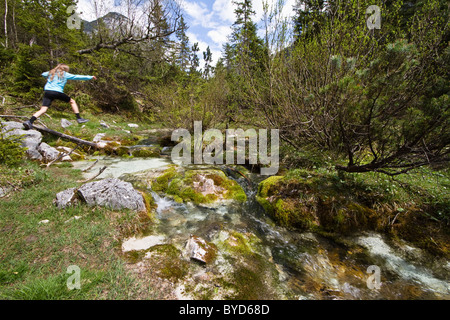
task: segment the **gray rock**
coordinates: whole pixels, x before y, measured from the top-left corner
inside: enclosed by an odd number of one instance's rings
[[[33,130],[24,130],[23,124],[18,122],[4,122],[2,131],[5,137],[10,137],[8,136],[15,135],[22,136],[22,147],[27,148],[26,153],[29,158],[33,160],[42,160],[43,158],[39,151],[38,152],[38,147],[42,140],[42,135],[39,131]]]
[[[139,126],[139,125],[131,123],[127,125],[129,126],[127,127],[134,128],[138,128]]]
[[[134,189],[131,183],[122,181],[118,179],[103,179],[105,180],[96,181],[85,184],[78,189],[78,195],[82,201],[87,203],[89,206],[93,206],[97,205],[112,208],[110,209],[118,210],[126,208],[138,211],[145,211],[146,209],[143,197],[139,192]]]
[[[43,142],[38,146],[37,150],[40,152],[41,156],[42,155],[44,163],[45,162],[50,162],[56,160],[60,154],[58,150],[53,147],[49,146],[47,143]]]
[[[93,142],[98,142],[102,141],[102,139],[105,135],[105,133],[99,133],[93,138]]]
[[[8,194],[9,190],[7,187],[1,186],[0,187],[0,198],[6,196]]]
[[[53,203],[60,209],[62,209],[80,202],[84,202],[90,206],[96,206],[96,205],[110,208],[116,210],[127,208],[137,211],[145,211],[146,209],[142,195],[132,187],[131,183],[125,182],[118,179],[103,179],[105,180],[96,181],[84,184],[76,192],[76,188],[71,188],[58,193]]]
[[[216,255],[216,251],[214,247],[203,239],[199,237],[195,236],[191,236],[186,244],[185,251],[185,255],[189,256],[192,259],[205,263],[209,263],[213,261]]]
[[[56,199],[54,200],[54,204],[60,209],[62,209],[72,205],[79,201],[78,200],[74,192],[76,188],[71,188],[66,190],[65,190],[56,194]]]
[[[66,128],[72,125],[73,125],[73,123],[66,119],[61,119],[61,126],[64,128]]]
[[[106,123],[102,121],[100,121],[100,125],[105,128],[109,128],[110,126]]]

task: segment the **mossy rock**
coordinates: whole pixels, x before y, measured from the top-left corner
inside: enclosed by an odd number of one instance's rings
[[[399,215],[396,223],[392,227],[391,232],[394,236],[405,240],[420,248],[424,249],[436,256],[445,257],[446,259],[450,259],[450,227],[447,225],[433,219],[427,214],[417,208],[412,207],[408,209],[403,213]]]
[[[280,299],[275,289],[278,285],[279,275],[273,264],[269,262],[265,256],[260,253],[262,248],[260,246],[261,240],[252,233],[241,233],[233,230],[231,231],[221,231],[221,235],[217,242],[217,246],[223,258],[233,266],[232,269],[223,273],[223,277],[219,283],[223,287],[229,290],[230,294],[226,295],[224,299],[239,300],[272,299]]]
[[[160,155],[160,149],[156,147],[141,147],[133,150],[131,152],[134,157],[159,157]]]
[[[85,156],[84,155],[79,153],[73,152],[70,156],[73,161],[85,160]]]
[[[306,229],[347,234],[358,231],[367,230],[381,231],[384,227],[382,214],[369,205],[368,196],[354,186],[343,185],[341,181],[333,175],[324,175],[299,169],[288,172],[285,176],[272,176],[263,181],[259,185],[256,199],[265,210],[268,215],[279,225],[293,229]]]
[[[121,137],[119,141],[120,141],[121,145],[126,146],[132,146],[136,144],[139,141],[143,139],[143,137],[138,135],[128,135],[125,137]]]
[[[150,194],[146,192],[141,192],[142,196],[143,196],[144,202],[146,209],[148,215],[150,219],[155,220],[155,214],[157,207],[158,207],[151,194]]]
[[[175,178],[175,176],[180,175],[180,173],[178,173],[177,169],[175,166],[171,166],[155,179],[152,182],[151,186],[153,191],[165,193],[167,190],[171,181],[171,180]]]
[[[116,148],[116,152],[118,156],[126,156],[130,155],[130,149],[128,147],[124,146],[119,146],[121,147]]]
[[[216,245],[205,240],[197,236],[193,235],[188,241],[186,245],[186,252],[189,257],[194,260],[201,262],[205,264],[210,264],[215,260],[217,253],[217,249]]]
[[[171,196],[178,202],[192,202],[195,204],[211,204],[220,200],[233,200],[242,203],[247,201],[247,197],[241,186],[233,180],[228,178],[221,170],[210,169],[194,170],[185,170],[187,171],[178,170],[174,167],[170,167],[152,182],[152,191],[165,193]]]
[[[171,244],[163,244],[159,245],[155,245],[146,251],[154,262],[154,267],[160,277],[171,280],[175,282],[183,278],[188,274],[189,268],[189,263],[181,258],[182,252],[175,247]]]
[[[308,203],[308,199],[302,199],[298,197],[285,197],[282,195],[282,191],[285,185],[284,176],[272,176],[263,181],[259,185],[256,199],[269,215],[279,224],[285,227],[291,228],[306,229],[314,225],[317,225],[317,220],[311,207]]]

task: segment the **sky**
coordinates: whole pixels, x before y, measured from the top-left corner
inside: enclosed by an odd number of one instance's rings
[[[235,6],[231,0],[178,0],[181,4],[184,19],[189,28],[186,33],[189,38],[191,46],[195,43],[198,43],[200,51],[199,56],[201,63],[203,60],[203,53],[209,46],[212,53],[213,65],[222,56],[223,46],[226,43],[231,32],[231,27],[235,20]],[[91,21],[97,18],[93,11],[92,0],[78,0],[77,11],[84,20]],[[260,37],[264,35],[262,19],[263,17],[263,0],[253,0],[252,4],[255,14],[252,18],[255,23],[260,27],[259,33]],[[124,5],[125,1],[117,0],[96,0],[103,2],[105,6],[104,15],[109,11],[115,11],[126,15]],[[281,15],[288,18],[293,14],[292,10],[295,0],[283,0],[284,4]],[[269,2],[269,6],[274,5],[277,0],[265,0]]]

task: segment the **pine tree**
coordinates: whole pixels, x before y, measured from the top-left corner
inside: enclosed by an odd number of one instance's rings
[[[191,49],[189,45],[189,38],[186,34],[188,27],[185,22],[183,16],[180,17],[179,27],[176,33],[176,36],[179,41],[179,44],[176,61],[178,65],[183,71],[187,71],[187,70],[189,66],[189,62],[191,53]]]
[[[230,42],[225,52],[228,57],[228,59],[233,65],[238,74],[243,74],[244,70],[252,72],[262,61],[264,54],[264,47],[263,40],[257,36],[257,27],[251,18],[255,13],[252,8],[252,0],[242,0],[233,2],[237,7],[235,10],[236,20],[232,27],[232,33],[230,37]]]
[[[325,14],[324,9],[330,1],[320,0],[296,0],[294,7],[295,14],[293,18],[294,28],[294,35],[296,42],[301,36],[306,38],[314,36],[313,35],[318,33],[320,26],[320,22],[323,21],[323,17]]]
[[[208,79],[213,71],[214,67],[211,65],[212,61],[212,55],[209,45],[204,53],[203,51],[203,58],[205,62],[205,66],[203,71],[203,75],[205,79]]]
[[[199,59],[197,54],[199,51],[198,43],[194,43],[194,44],[191,49],[190,62],[190,74],[193,75],[197,74],[198,72],[198,68],[200,64]]]

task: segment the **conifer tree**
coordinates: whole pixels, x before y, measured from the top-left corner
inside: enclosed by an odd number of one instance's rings
[[[177,59],[176,60],[178,65],[183,71],[187,71],[188,67],[189,67],[189,63],[191,52],[189,45],[189,38],[186,34],[188,27],[185,22],[183,16],[182,17],[181,15],[178,29],[176,33],[176,36],[179,42],[177,55]]]
[[[190,62],[190,75],[194,75],[198,73],[198,68],[200,64],[199,59],[197,54],[199,51],[198,43],[194,43],[194,44],[191,49]]]
[[[257,36],[257,24],[253,22],[252,17],[255,13],[253,10],[251,0],[233,1],[236,6],[235,13],[236,19],[232,27],[232,33],[230,37],[230,43],[228,47],[226,47],[226,53],[236,72],[241,75],[243,74],[245,70],[252,72],[262,61],[264,54],[264,47],[263,40]]]
[[[211,65],[212,61],[212,55],[209,45],[204,53],[203,51],[203,58],[205,62],[205,66],[203,71],[203,75],[205,79],[208,79],[213,71],[214,67]]]

